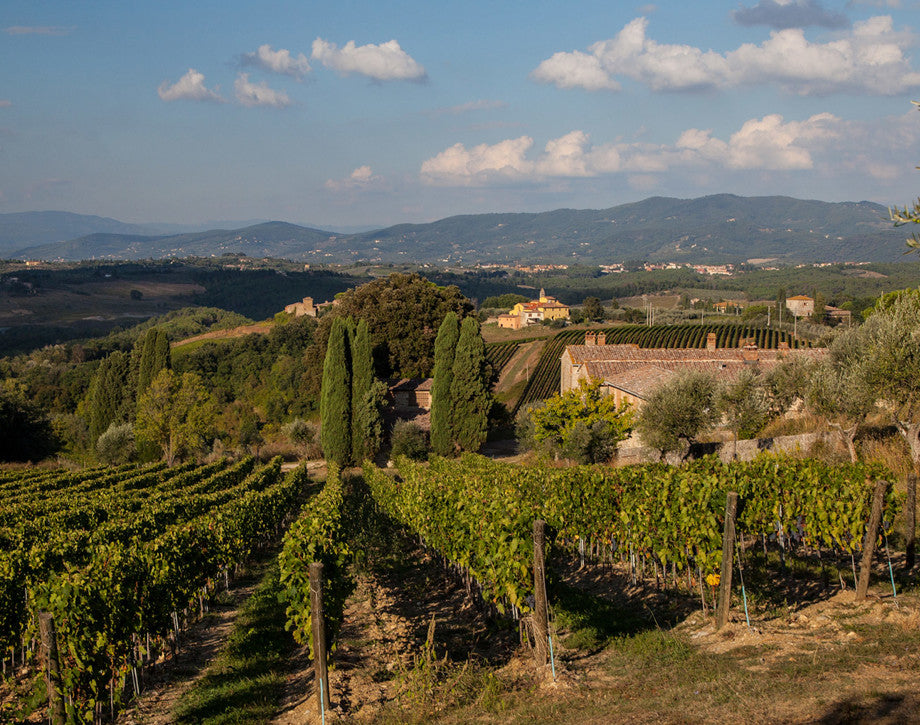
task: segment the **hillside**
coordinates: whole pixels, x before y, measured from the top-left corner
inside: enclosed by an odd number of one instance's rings
[[[563,209],[539,213],[458,215],[427,224],[403,224],[360,234],[339,234],[278,221],[237,229],[159,236],[104,229],[63,242],[17,247],[14,257],[48,259],[129,259],[216,255],[239,251],[253,257],[276,257],[310,262],[343,263],[359,261],[439,263],[540,262],[598,264],[634,260],[681,261],[703,263],[737,262],[752,258],[775,258],[785,262],[898,261],[904,249],[905,233],[892,227],[886,207],[869,201],[832,203],[779,196],[751,198],[723,194],[693,199],[654,198],[600,210]],[[0,225],[0,254],[11,246]]]

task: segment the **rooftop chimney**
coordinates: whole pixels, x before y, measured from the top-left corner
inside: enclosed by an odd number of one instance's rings
[[[742,356],[745,361],[755,361],[759,360],[759,351],[757,345],[752,343],[748,343],[743,346],[742,351]]]
[[[598,332],[596,338],[596,344],[600,346],[606,345],[606,336],[605,332]]]
[[[716,350],[716,335],[713,331],[707,334],[706,349],[709,350]]]
[[[595,333],[591,332],[586,332],[585,337],[585,346],[596,346],[596,337]]]

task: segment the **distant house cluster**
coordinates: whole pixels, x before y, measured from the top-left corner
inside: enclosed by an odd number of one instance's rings
[[[755,366],[762,370],[771,368],[790,356],[823,357],[827,351],[822,349],[791,349],[783,342],[777,350],[760,349],[753,342],[738,348],[717,348],[715,332],[708,335],[706,348],[642,348],[634,344],[605,345],[605,333],[587,332],[584,345],[568,345],[560,358],[561,366],[560,390],[564,393],[577,387],[582,379],[601,381],[604,394],[614,396],[618,403],[625,401],[639,408],[654,389],[681,371],[700,371],[714,374],[720,380],[733,380],[744,368]]]
[[[569,319],[569,306],[559,302],[555,297],[546,295],[545,290],[541,288],[538,300],[516,304],[510,312],[498,316],[499,327],[511,329],[521,329],[530,325],[555,320]]]

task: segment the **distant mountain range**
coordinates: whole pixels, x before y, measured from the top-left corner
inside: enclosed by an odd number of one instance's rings
[[[445,264],[505,262],[601,264],[637,260],[712,263],[737,262],[754,258],[774,258],[783,262],[897,261],[904,252],[906,233],[892,227],[886,207],[870,202],[820,202],[779,196],[751,198],[722,194],[687,200],[659,197],[600,210],[563,209],[540,213],[483,214],[456,216],[426,224],[405,224],[358,234],[336,233],[283,222],[266,222],[240,228],[177,233],[167,225],[132,225],[111,219],[58,212],[39,212],[0,215],[0,257],[43,260],[131,259],[219,255],[238,252],[254,257],[275,257],[315,263],[406,262]]]

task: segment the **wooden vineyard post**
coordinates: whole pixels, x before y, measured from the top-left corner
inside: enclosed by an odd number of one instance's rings
[[[534,554],[534,585],[535,603],[533,620],[534,626],[535,650],[535,657],[538,666],[543,666],[547,663],[548,655],[548,611],[545,578],[545,520],[536,519],[533,526]]]
[[[60,688],[60,676],[56,630],[52,614],[48,612],[40,612],[38,616],[39,622],[42,658],[45,671],[45,678],[51,715],[50,722],[54,725],[63,725],[65,721],[65,711],[63,698]]]
[[[916,531],[916,504],[917,476],[914,472],[908,475],[907,486],[907,496],[905,506],[906,546],[905,568],[908,570],[912,569],[915,563]]]
[[[717,610],[717,629],[723,627],[728,621],[730,606],[734,548],[736,536],[735,527],[738,499],[738,494],[730,491],[727,496],[723,536],[723,547],[721,569],[719,586],[720,586]]]
[[[328,711],[330,707],[325,628],[322,598],[323,574],[323,563],[313,562],[309,568],[309,573],[311,608],[311,617],[314,651],[314,667],[317,690],[317,699],[323,712]]]
[[[857,587],[855,601],[864,601],[867,595],[873,557],[884,506],[884,500],[889,485],[887,481],[879,480],[875,485],[872,508],[863,544],[863,552],[860,566],[859,579]]]

